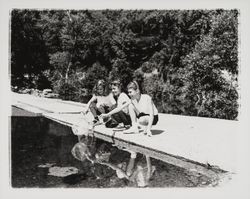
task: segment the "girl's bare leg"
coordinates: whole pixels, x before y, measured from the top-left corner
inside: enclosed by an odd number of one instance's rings
[[[133,172],[134,166],[135,165],[136,153],[135,152],[131,152],[130,158],[127,168],[126,174],[129,176],[131,176]]]
[[[129,110],[129,114],[131,119],[132,125],[132,126],[136,124],[136,120],[137,120],[136,116],[136,112],[132,104],[129,104],[129,108],[128,106]]]
[[[138,123],[146,128],[144,130],[146,129],[149,122],[150,117],[148,116],[142,116],[144,117],[140,117],[138,122],[140,122]],[[144,131],[144,134],[147,134],[148,136],[152,136],[151,130],[150,130],[146,132]]]
[[[129,114],[131,119],[132,127],[129,129],[124,131],[125,135],[127,133],[139,133],[138,125],[137,123],[136,112],[133,106],[133,105],[130,104],[128,108],[129,108]]]
[[[150,156],[148,156],[146,155],[147,170],[147,174],[146,178],[147,182],[148,183],[151,177],[152,171],[152,167],[151,163]]]
[[[138,121],[140,125],[145,126],[149,125],[148,124],[149,118],[149,116],[143,116],[141,117],[140,117]]]

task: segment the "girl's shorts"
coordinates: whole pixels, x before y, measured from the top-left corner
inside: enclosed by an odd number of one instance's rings
[[[158,115],[154,115],[153,121],[152,125],[156,125],[158,121],[159,117],[158,119]],[[137,116],[138,120],[139,118],[144,116],[148,116],[150,115],[142,112],[138,114]]]

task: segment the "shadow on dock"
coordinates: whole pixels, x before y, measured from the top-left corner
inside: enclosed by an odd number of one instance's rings
[[[152,135],[158,135],[163,133],[165,131],[161,130],[150,130],[152,131]]]

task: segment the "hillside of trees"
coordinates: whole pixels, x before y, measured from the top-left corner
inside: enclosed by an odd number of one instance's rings
[[[93,86],[98,79],[105,79],[109,81],[117,77],[121,78],[124,85],[135,78],[142,86],[143,92],[151,95],[160,112],[166,113],[228,119],[233,120],[237,118],[238,112],[238,85],[237,81],[238,71],[238,10],[232,10],[38,10],[13,10],[11,14],[11,85],[19,89],[28,88],[35,88],[39,89],[52,88],[62,99],[86,102],[91,96]]]

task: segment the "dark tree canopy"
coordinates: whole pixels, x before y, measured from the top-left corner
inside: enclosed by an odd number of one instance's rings
[[[49,68],[49,59],[47,51],[47,48],[43,39],[41,29],[37,25],[41,15],[37,12],[29,11],[19,11],[15,10],[12,12],[11,25],[11,66],[12,84],[14,85],[31,87],[35,85],[34,84],[33,80],[39,76],[42,80],[43,76],[41,72]],[[48,82],[44,80],[44,84],[48,84]]]

